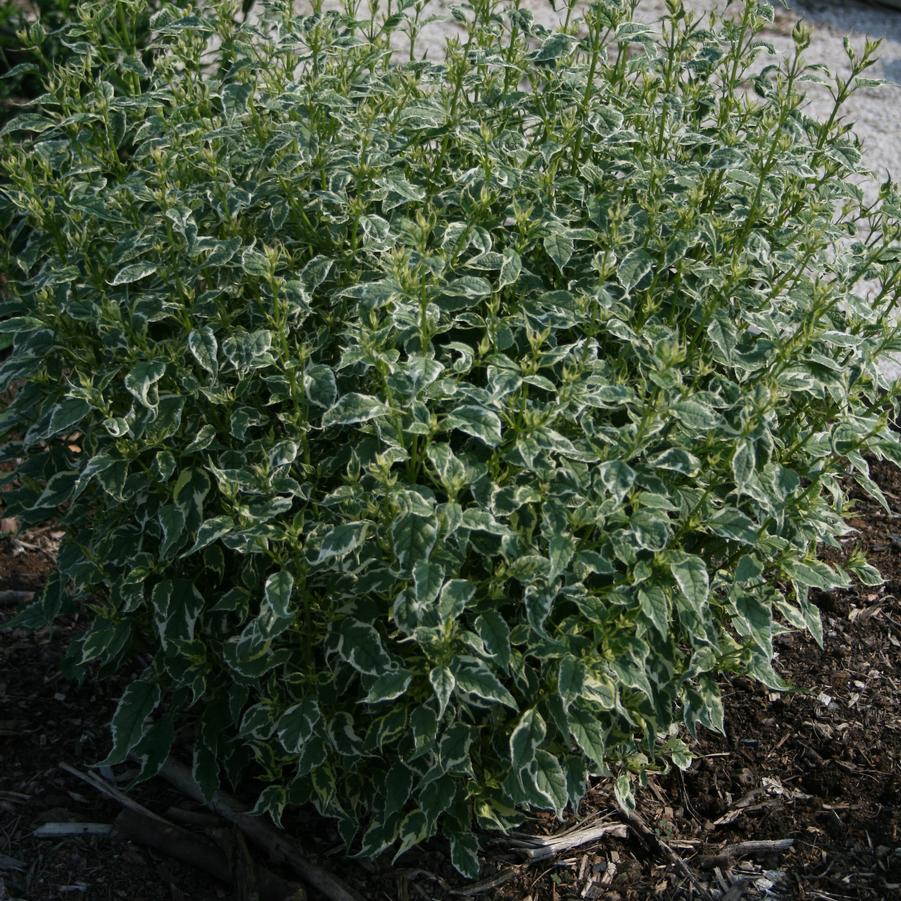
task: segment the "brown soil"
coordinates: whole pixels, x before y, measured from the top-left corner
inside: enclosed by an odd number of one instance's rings
[[[701,735],[691,769],[655,777],[639,799],[639,813],[654,835],[629,830],[627,838],[606,838],[532,866],[499,841],[488,843],[481,885],[467,886],[455,875],[440,843],[407,854],[393,867],[388,859],[371,864],[341,858],[331,825],[295,815],[287,823],[289,830],[366,899],[449,899],[474,894],[503,901],[559,901],[588,898],[622,899],[712,897],[736,901],[745,898],[878,899],[898,896],[901,889],[901,815],[898,810],[901,728],[901,472],[875,463],[872,470],[893,508],[890,514],[861,494],[855,536],[887,580],[880,588],[857,588],[818,597],[826,632],[826,650],[797,635],[778,638],[778,669],[795,689],[782,695],[742,679],[726,686],[726,736]],[[122,685],[112,682],[68,683],[57,673],[57,662],[80,622],[74,617],[53,629],[0,635],[0,901],[64,899],[151,901],[245,898],[199,872],[115,837],[49,839],[33,837],[34,829],[45,822],[113,823],[120,807],[58,767],[63,761],[85,771],[107,751],[107,723]],[[47,529],[0,534],[0,590],[37,588],[51,568],[56,535]],[[542,834],[592,822],[603,816],[621,823],[608,785],[596,785],[574,818],[562,825],[537,817],[527,830]],[[194,808],[158,778],[130,793],[159,814],[172,805]],[[712,861],[726,847],[743,841],[794,839],[788,852],[750,854]],[[127,788],[129,774],[126,766],[112,774]],[[0,608],[0,620],[12,613]]]

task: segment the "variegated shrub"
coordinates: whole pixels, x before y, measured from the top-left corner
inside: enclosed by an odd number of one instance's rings
[[[698,23],[674,0],[658,33],[632,22],[629,2],[599,1],[548,32],[516,5],[480,0],[454,12],[461,31],[440,61],[416,52],[423,4],[376,4],[375,17],[355,20],[352,9],[294,17],[288,3],[268,3],[257,26],[238,24],[225,2],[156,12],[147,66],[134,55],[128,23],[140,21],[143,0],[89,2],[67,40],[78,60],[52,72],[44,96],[2,132],[7,273],[0,328],[15,344],[0,368],[0,390],[19,385],[1,424],[15,468],[4,503],[25,524],[60,516],[65,532],[56,575],[18,624],[39,624],[79,607],[93,616],[69,654],[74,671],[134,673],[113,721],[112,764],[133,753],[154,774],[181,727],[190,727],[195,775],[207,793],[250,772],[263,782],[259,811],[312,802],[366,855],[444,835],[461,873],[479,869],[473,827],[503,828],[524,811],[574,808],[591,774],[613,777],[621,804],[651,769],[689,760],[684,731],[723,726],[718,676],[743,673],[778,689],[773,638],[788,629],[822,630],[809,591],[880,579],[855,552],[842,568],[817,556],[848,534],[846,476],[879,499],[864,454],[901,462],[895,416],[899,389],[881,374],[880,358],[901,345],[892,312],[899,298],[899,194],[888,182],[871,201],[858,185],[859,150],[839,111],[871,62],[874,46],[851,56],[848,82],[804,63],[805,30],[795,29],[795,53],[749,75],[771,8],[751,1],[723,22]],[[801,83],[820,80],[836,95],[836,114],[822,124],[805,116]]]

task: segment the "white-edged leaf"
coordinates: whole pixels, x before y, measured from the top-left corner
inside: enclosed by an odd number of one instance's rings
[[[444,622],[453,620],[460,616],[475,594],[475,585],[470,581],[463,579],[455,579],[447,582],[441,591],[438,603],[438,614]]]
[[[204,548],[233,531],[235,527],[234,521],[231,516],[221,515],[204,521],[198,530],[195,544],[182,556],[188,556]]]
[[[146,408],[155,408],[157,401],[150,395],[151,390],[164,375],[166,368],[166,364],[159,360],[137,363],[125,377],[124,382],[126,389]]]
[[[377,676],[391,668],[391,660],[385,649],[378,631],[370,624],[348,619],[340,626],[338,651],[342,658],[361,673]]]
[[[319,564],[334,558],[343,558],[360,546],[365,538],[367,523],[363,522],[354,522],[338,525],[325,534],[321,542],[318,556],[314,563]]]
[[[456,689],[472,694],[485,700],[502,704],[516,710],[518,706],[512,694],[507,690],[496,676],[484,664],[462,666],[456,673]]]
[[[405,693],[412,680],[412,674],[407,670],[402,669],[388,672],[378,677],[370,688],[368,693],[363,702],[373,704],[396,699]]]
[[[391,533],[395,557],[402,568],[409,572],[417,562],[427,559],[437,539],[437,527],[435,517],[406,512],[397,517],[391,527]]]
[[[547,727],[539,712],[532,707],[522,715],[510,735],[509,743],[511,763],[515,772],[521,774],[528,770],[535,760],[535,755],[547,735]]]
[[[602,772],[606,772],[605,749],[605,730],[599,718],[587,707],[577,703],[567,713],[567,723],[571,734],[576,743],[583,752]]]
[[[129,753],[142,739],[146,731],[147,719],[162,699],[159,682],[153,674],[147,673],[130,683],[121,697],[111,721],[111,730],[113,746],[109,754],[101,765],[110,766],[119,764],[125,761]]]
[[[322,408],[331,409],[337,400],[337,384],[333,370],[327,366],[319,364],[310,364],[304,369],[303,380],[305,393],[310,402]]]
[[[543,238],[543,245],[545,250],[554,262],[561,274],[573,255],[574,245],[572,239],[567,235],[559,231],[554,231]]]
[[[216,379],[218,372],[218,342],[211,328],[205,327],[191,331],[188,337],[188,343],[189,349],[199,365]]]
[[[742,439],[737,444],[731,460],[731,468],[737,489],[742,493],[746,488],[755,468],[755,455],[753,442],[748,439]]]
[[[373,396],[356,393],[348,393],[341,398],[322,415],[322,427],[353,424],[364,422],[390,414],[390,408]]]
[[[448,667],[444,666],[436,666],[429,672],[429,680],[439,704],[439,718],[443,717],[443,715],[456,684],[455,677]]]
[[[569,795],[566,776],[556,757],[545,750],[539,749],[535,753],[535,759],[532,769],[533,787],[527,793],[536,806],[553,810],[557,816],[562,818],[563,812],[569,800]]]
[[[478,854],[479,846],[476,836],[471,833],[455,833],[450,834],[449,839],[452,865],[464,878],[472,880],[478,877],[480,870],[480,863]]]
[[[157,271],[157,264],[145,261],[127,265],[118,271],[108,283],[113,286],[133,283],[149,276]]]
[[[521,259],[518,253],[511,249],[504,250],[498,281],[499,288],[514,284],[520,276],[522,265]]]
[[[472,405],[465,405],[458,408],[444,420],[444,429],[456,429],[479,439],[492,447],[497,446],[501,441],[501,434],[502,428],[500,419],[497,414],[483,407]]]
[[[702,559],[695,555],[684,554],[670,562],[670,569],[678,585],[682,595],[695,611],[700,611],[706,603],[709,591],[709,577],[706,565]]]

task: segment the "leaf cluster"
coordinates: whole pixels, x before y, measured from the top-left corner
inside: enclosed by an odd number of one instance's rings
[[[899,347],[899,195],[890,182],[870,201],[859,184],[860,150],[839,112],[872,61],[874,45],[851,57],[851,78],[835,80],[805,61],[803,29],[789,58],[754,68],[771,7],[752,0],[726,21],[694,19],[674,0],[657,32],[632,22],[633,3],[603,0],[548,31],[515,3],[476,0],[454,11],[462,30],[439,61],[417,52],[425,4],[400,2],[361,20],[348,8],[295,16],[287,2],[268,2],[257,24],[241,22],[228,2],[162,8],[151,17],[146,62],[133,38],[147,4],[134,0],[82,4],[75,61],[53,70],[37,103],[2,129],[7,282],[0,327],[14,347],[0,367],[0,389],[21,385],[0,421],[4,458],[16,461],[4,499],[24,524],[61,516],[66,532],[55,577],[18,623],[38,625],[79,606],[94,616],[69,653],[74,672],[117,672],[149,659],[115,713],[110,764],[137,755],[145,778],[158,770],[181,723],[195,724],[194,774],[207,792],[251,769],[266,784],[256,808],[278,818],[287,805],[312,803],[368,856],[444,834],[461,873],[478,872],[475,826],[504,829],[530,808],[561,814],[584,794],[589,774],[614,775],[621,804],[653,769],[691,759],[682,734],[724,725],[718,676],[739,672],[779,690],[772,641],[787,629],[823,635],[812,592],[880,578],[856,553],[843,568],[817,556],[849,533],[846,475],[883,502],[864,455],[900,462],[896,388],[879,363]],[[805,114],[802,84],[813,79],[831,86],[836,110],[822,123]],[[131,28],[102,28],[110,10]]]

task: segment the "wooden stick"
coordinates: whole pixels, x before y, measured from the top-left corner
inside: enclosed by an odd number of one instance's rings
[[[214,845],[191,832],[178,826],[164,824],[126,807],[121,812],[115,822],[116,829],[129,839],[204,872],[221,882],[231,885],[232,880],[231,868],[223,851]],[[306,895],[302,887],[282,879],[261,866],[256,865],[256,879],[261,901],[304,901]]]
[[[509,843],[515,847],[531,860],[545,860],[562,852],[600,839],[606,836],[625,838],[628,832],[627,824],[615,824],[607,823],[569,831],[565,834],[546,836],[530,836],[526,839],[511,839]]]
[[[737,857],[765,855],[770,854],[781,854],[790,849],[794,843],[794,839],[787,838],[775,840],[750,840],[726,846],[713,855],[703,857],[700,862],[702,867],[711,868],[721,865]]]
[[[646,824],[639,814],[634,811],[629,812],[622,809],[623,815],[639,839],[646,844],[650,845],[674,864],[697,891],[701,898],[708,899],[712,897],[710,892],[701,882],[684,860]]]
[[[166,818],[171,821],[180,823],[184,825],[193,826],[201,828],[220,828],[224,825],[224,821],[219,817],[207,812],[191,810],[174,806],[170,806],[165,812]]]
[[[39,838],[55,838],[77,836],[108,836],[114,828],[109,824],[82,822],[47,822],[34,830],[33,836]]]
[[[168,821],[154,813],[111,784],[89,772],[83,772],[61,761],[60,768],[90,785],[102,794],[113,799],[124,807],[167,826],[171,825]]]
[[[236,799],[220,791],[207,803],[189,768],[170,757],[160,771],[161,775],[184,794],[199,802],[204,803],[215,813],[235,825],[252,841],[268,852],[273,860],[287,865],[299,876],[331,901],[362,901],[361,897],[335,876],[315,863],[286,836],[273,828],[260,818],[249,814],[246,807]]]
[[[449,890],[449,895],[464,897],[471,897],[489,891],[502,885],[514,878],[521,871],[521,867],[512,867],[503,871],[495,876],[478,883],[472,884],[459,889],[453,889]]]

